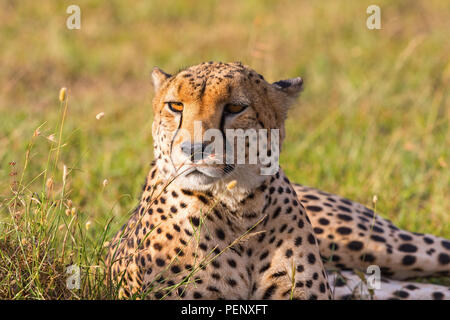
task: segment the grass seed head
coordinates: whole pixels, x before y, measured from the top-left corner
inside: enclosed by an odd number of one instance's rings
[[[235,180],[233,180],[227,184],[227,189],[230,190],[234,189],[236,187],[237,183],[237,181]]]
[[[99,120],[104,117],[105,113],[103,112],[101,112],[96,115],[96,119]]]
[[[66,98],[67,94],[67,88],[64,87],[60,89],[59,96],[59,100],[60,102],[64,102]]]
[[[52,190],[53,190],[54,185],[54,181],[52,177],[51,177],[47,179],[46,184],[47,190],[51,191]]]
[[[47,139],[52,142],[56,142],[55,134],[52,134],[48,136]]]
[[[63,178],[62,176],[63,180],[63,184],[66,184],[66,179],[68,175],[68,170],[66,165],[63,165]]]

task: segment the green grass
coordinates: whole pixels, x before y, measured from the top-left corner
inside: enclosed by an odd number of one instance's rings
[[[168,72],[175,72],[182,67],[208,60],[240,61],[251,66],[271,81],[301,75],[305,80],[305,89],[299,101],[292,106],[287,123],[287,135],[280,163],[292,180],[338,194],[370,206],[373,195],[378,195],[377,210],[402,228],[450,238],[450,133],[449,129],[450,113],[449,91],[450,83],[450,5],[448,1],[378,1],[382,15],[382,30],[369,30],[365,27],[366,9],[371,1],[225,1],[145,1],[133,3],[89,0],[81,2],[82,30],[67,30],[65,25],[67,1],[20,2],[2,1],[0,5],[0,194],[0,260],[8,262],[0,263],[0,298],[97,298],[114,297],[99,284],[98,274],[91,275],[81,294],[65,290],[65,267],[72,263],[80,264],[84,271],[100,264],[104,239],[108,240],[127,219],[135,204],[152,159],[150,70],[156,64]],[[52,134],[58,137],[62,108],[57,98],[61,86],[69,89],[69,103],[63,131],[61,152],[55,169],[55,146],[45,138]],[[78,216],[68,228],[72,216],[64,214],[70,198]],[[67,165],[69,172],[62,197],[62,166]],[[44,185],[50,176],[54,181],[53,192]],[[22,177],[20,193],[12,185]],[[94,117],[100,112],[106,113],[100,121]],[[65,250],[62,258],[63,241],[67,232]],[[87,220],[93,222],[88,230],[84,227]],[[32,137],[39,126],[40,136]],[[28,164],[24,172],[28,149]]]

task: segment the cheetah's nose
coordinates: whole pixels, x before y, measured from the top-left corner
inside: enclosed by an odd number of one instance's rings
[[[209,153],[205,151],[208,145],[207,143],[195,142],[197,143],[192,143],[188,141],[186,141],[181,144],[181,149],[184,154],[189,157],[190,157],[191,161],[197,161],[201,160],[205,157],[207,157]]]

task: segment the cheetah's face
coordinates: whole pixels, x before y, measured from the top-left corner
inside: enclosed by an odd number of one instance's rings
[[[263,166],[268,166],[267,161],[250,161],[251,147],[257,147],[256,154],[260,154],[258,147],[259,136],[246,135],[253,132],[259,133],[266,128],[267,136],[266,150],[272,147],[270,129],[278,129],[277,142],[280,146],[284,135],[284,122],[290,100],[297,95],[301,88],[302,82],[300,78],[280,81],[271,84],[253,70],[238,63],[204,63],[184,70],[172,76],[165,73],[156,67],[153,71],[152,76],[156,93],[153,103],[154,119],[152,130],[155,146],[155,159],[160,172],[168,177],[176,177],[173,183],[185,188],[205,190],[236,179],[239,185],[252,189],[267,177],[260,173]],[[230,132],[239,138],[229,137]],[[278,161],[277,155],[271,155]]]

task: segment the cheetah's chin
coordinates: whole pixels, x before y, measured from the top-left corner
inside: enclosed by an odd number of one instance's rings
[[[182,169],[183,174],[180,176],[187,178],[199,176],[203,175],[215,180],[221,179],[228,175],[233,171],[235,167],[231,165],[220,166],[206,165],[196,165],[183,170]]]
[[[208,190],[213,188],[218,185],[222,185],[224,180],[229,180],[232,176],[235,171],[236,167],[231,165],[219,166],[197,166],[199,165],[190,167],[181,170],[183,173],[178,176],[174,182],[181,187],[186,188],[192,190]]]
[[[198,167],[192,168],[187,170],[184,174],[179,177],[177,183],[180,183],[194,189],[203,186],[210,185],[218,181],[223,176],[218,174],[218,172],[211,172],[211,168],[203,168]]]

